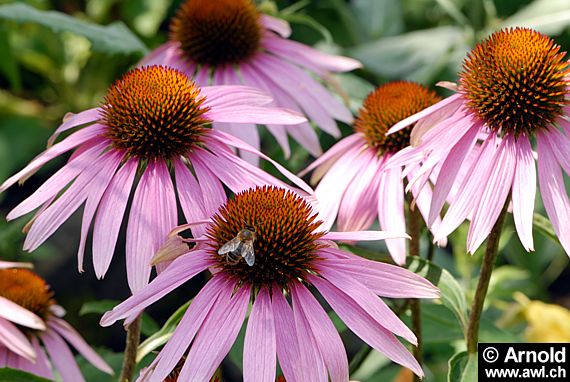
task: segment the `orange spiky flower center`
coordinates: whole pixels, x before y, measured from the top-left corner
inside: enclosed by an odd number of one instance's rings
[[[479,44],[470,52],[463,65],[463,70],[460,74],[460,88],[468,99],[468,105],[492,130],[503,133],[510,132],[517,136],[522,133],[530,135],[537,129],[545,128],[553,123],[562,113],[562,108],[569,103],[565,98],[568,84],[567,76],[569,71],[564,52],[560,52],[560,46],[548,37],[534,30],[523,28],[501,30],[495,33]]]
[[[171,39],[180,43],[181,49],[190,61],[214,66],[218,65],[239,63],[250,58],[259,48],[261,37],[261,27],[259,21],[259,13],[254,3],[250,0],[187,0],[180,7],[170,26],[171,32]]]
[[[36,315],[45,320],[48,319],[50,307],[56,303],[53,297],[53,293],[50,288],[43,279],[33,272],[27,269],[17,268],[12,269],[0,269],[0,296],[5,298],[36,314]]]
[[[412,126],[408,127],[388,136],[386,134],[390,127],[402,120],[438,102],[440,98],[436,93],[417,83],[406,81],[395,81],[380,86],[367,96],[354,122],[354,130],[363,134],[369,146],[378,150],[379,154],[387,152],[396,152],[409,145]]]
[[[308,271],[312,271],[312,264],[321,245],[318,241],[325,233],[315,231],[321,224],[308,202],[294,193],[277,187],[264,186],[263,188],[250,189],[238,194],[219,209],[212,219],[213,223],[207,233],[214,243],[211,252],[221,270],[238,281],[256,286],[271,286],[274,281],[283,288],[287,288],[290,280],[297,279],[304,279]],[[254,266],[249,266],[243,258],[238,258],[237,262],[232,261],[225,255],[218,254],[218,250],[226,243],[235,238],[247,225],[255,231],[254,247],[255,261]]]
[[[187,154],[192,148],[199,144],[209,122],[204,116],[208,109],[202,106],[205,98],[200,96],[200,89],[184,74],[174,69],[160,66],[150,66],[131,70],[110,87],[106,95],[101,117],[102,123],[108,127],[105,136],[111,139],[114,146],[127,151],[129,155],[147,159],[160,157],[167,159],[175,156]]]

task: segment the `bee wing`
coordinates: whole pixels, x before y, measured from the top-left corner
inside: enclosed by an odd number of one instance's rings
[[[218,254],[223,255],[227,253],[236,251],[241,243],[240,239],[236,237],[225,243],[222,247],[219,248],[218,253]]]
[[[241,255],[249,266],[253,266],[255,261],[254,249],[253,245],[253,241],[249,241],[244,243],[241,251]]]

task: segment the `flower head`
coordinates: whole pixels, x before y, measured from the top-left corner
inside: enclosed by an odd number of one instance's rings
[[[287,381],[312,381],[321,380],[348,381],[348,364],[343,344],[329,317],[314,295],[313,288],[320,293],[332,308],[354,333],[396,362],[410,368],[418,375],[423,375],[421,368],[395,335],[415,343],[415,336],[378,296],[425,298],[437,297],[438,290],[422,277],[399,267],[366,260],[337,248],[332,240],[375,240],[405,236],[405,234],[369,231],[336,233],[320,231],[316,212],[308,201],[293,191],[267,186],[244,191],[222,206],[207,225],[204,236],[196,239],[196,246],[179,256],[146,287],[104,315],[100,323],[105,326],[125,317],[127,325],[144,308],[203,271],[209,270],[213,276],[193,300],[172,337],[140,379],[160,382],[174,369],[181,358],[186,355],[179,380],[209,380],[233,344],[243,323],[251,299],[254,303],[248,320],[244,346],[244,381],[274,381],[277,359]],[[243,255],[249,239],[256,260],[250,266]],[[254,231],[256,235],[240,240],[240,233],[246,227]],[[232,254],[221,249],[237,238]]]
[[[56,131],[50,142],[54,142],[60,133],[77,127],[75,132],[47,149],[20,172],[4,182],[0,191],[29,176],[50,160],[70,150],[75,149],[68,163],[8,215],[8,219],[14,219],[38,208],[23,248],[31,251],[37,248],[76,210],[85,202],[78,258],[81,271],[86,240],[90,227],[93,223],[93,263],[97,277],[103,277],[109,267],[132,189],[134,193],[127,226],[126,241],[127,272],[129,284],[133,291],[139,289],[148,282],[151,269],[150,258],[162,244],[168,232],[178,223],[177,198],[187,220],[194,221],[206,219],[225,201],[224,185],[235,193],[254,185],[271,184],[286,186],[282,182],[245,162],[232,152],[232,148],[259,155],[275,164],[281,172],[310,193],[310,188],[288,171],[241,140],[210,128],[212,122],[231,122],[264,123],[270,121],[282,124],[297,123],[305,119],[289,110],[266,107],[271,99],[256,90],[242,86],[223,86],[199,87],[180,71],[162,66],[151,66],[131,70],[109,88],[103,106],[68,117]],[[202,235],[199,226],[195,234]],[[171,176],[176,178],[176,189]]]
[[[307,46],[287,39],[292,31],[286,21],[260,13],[252,0],[188,0],[183,2],[170,25],[170,39],[141,61],[141,65],[160,64],[176,67],[195,79],[198,84],[232,85],[244,84],[258,88],[272,95],[275,105],[292,109],[303,113],[324,131],[336,137],[341,136],[334,119],[349,123],[353,119],[350,111],[321,84],[321,80],[327,80],[330,72],[345,72],[361,67],[359,62],[349,58],[325,54]],[[316,156],[322,153],[317,135],[309,123],[302,123],[291,127],[275,122],[267,121],[267,128],[284,150],[287,157],[290,153],[288,133],[312,154]],[[257,150],[260,146],[259,134],[255,124],[239,124],[214,122],[214,127],[250,142]],[[258,158],[247,153],[241,153],[249,162],[256,163]]]
[[[404,182],[408,181],[416,201],[415,205],[427,219],[432,190],[427,186],[422,188],[417,184],[409,182],[415,175],[415,170],[403,174],[400,168],[385,169],[384,165],[393,155],[410,144],[411,127],[391,135],[385,136],[388,129],[397,122],[437,102],[439,98],[436,93],[417,83],[405,81],[398,81],[384,84],[368,95],[354,123],[355,134],[348,136],[339,142],[301,173],[314,170],[313,182],[323,177],[316,189],[316,196],[319,201],[325,228],[330,228],[338,215],[338,228],[342,231],[355,231],[369,228],[377,217],[383,230],[405,231],[406,226],[404,198]],[[405,262],[406,248],[405,239],[389,239],[386,243],[392,257],[399,265]],[[439,244],[446,243],[443,238]]]
[[[420,173],[430,174],[439,166],[428,222],[431,226],[439,214],[452,187],[457,187],[457,196],[452,199],[442,222],[437,228],[432,227],[436,239],[446,236],[467,218],[471,219],[467,245],[468,252],[473,253],[487,237],[510,196],[516,229],[523,246],[529,251],[533,250],[532,226],[536,184],[535,156],[530,141],[536,139],[538,150],[538,179],[545,208],[565,251],[570,255],[570,228],[566,222],[570,219],[570,202],[564,185],[563,172],[570,173],[570,156],[569,89],[570,73],[568,64],[559,46],[546,36],[528,28],[513,28],[496,32],[475,47],[465,60],[456,94],[393,126],[389,132],[394,132],[412,123],[423,123],[424,128],[416,146],[406,149],[392,159],[388,166],[406,165],[418,157],[424,158]],[[457,177],[461,170],[465,172],[465,177]],[[438,115],[438,121],[433,120],[434,115]]]
[[[97,368],[109,374],[114,373],[104,360],[96,354],[76,331],[66,322],[57,316],[63,309],[56,305],[52,291],[43,279],[29,269],[17,268],[1,268],[0,273],[0,339],[0,367],[7,367],[19,369],[47,378],[52,379],[54,366],[64,382],[71,381],[80,381],[84,380],[67,343],[71,344],[75,349]]]

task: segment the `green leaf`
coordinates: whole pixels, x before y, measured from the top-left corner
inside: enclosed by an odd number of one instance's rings
[[[551,223],[549,219],[538,213],[534,213],[533,220],[533,225],[537,230],[550,239],[556,243],[560,243],[558,238]]]
[[[532,28],[546,34],[560,34],[564,29],[570,25],[570,10],[567,0],[536,0],[505,20],[497,30],[507,27],[522,26]]]
[[[164,325],[157,331],[140,344],[137,350],[137,363],[148,354],[159,347],[165,344],[170,338],[192,301],[189,301],[179,308],[178,308],[174,314],[170,316]]]
[[[115,22],[106,26],[102,26],[78,19],[63,13],[52,11],[43,11],[22,3],[14,3],[0,6],[0,19],[22,23],[32,22],[49,28],[56,32],[71,32],[82,36],[88,39],[92,44],[93,51],[111,54],[131,54],[136,53],[143,54],[148,51],[145,45],[121,22]]]
[[[444,306],[451,310],[455,315],[464,329],[467,327],[467,307],[466,298],[462,287],[449,272],[426,260],[417,257],[411,258],[409,257],[406,264],[408,269],[426,278],[439,288],[441,293],[441,300]]]
[[[354,11],[355,15],[359,21],[362,27],[371,38],[378,38],[381,36],[395,35],[401,33],[404,29],[402,2],[398,0],[353,0],[350,4]]]
[[[99,314],[103,314],[108,311],[112,310],[115,306],[119,304],[119,301],[113,300],[99,300],[95,301],[90,301],[83,304],[79,312],[79,316],[92,313]]]
[[[50,382],[51,380],[40,377],[20,370],[8,368],[0,368],[0,382]]]
[[[465,350],[461,352],[457,353],[449,360],[448,382],[471,382],[477,380],[478,369],[478,364],[477,353],[469,355]]]

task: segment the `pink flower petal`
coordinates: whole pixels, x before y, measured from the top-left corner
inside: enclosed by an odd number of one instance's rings
[[[205,219],[207,216],[202,207],[203,201],[203,197],[198,182],[185,164],[179,159],[173,160],[176,181],[177,193],[186,221],[191,222],[199,221]],[[198,237],[203,235],[205,227],[201,226],[197,226],[192,229],[193,236]]]
[[[513,216],[517,232],[523,246],[528,251],[534,251],[533,237],[532,234],[534,206],[536,191],[536,181],[537,183],[535,162],[531,145],[528,137],[521,135],[516,139],[516,167],[513,181],[512,194]]]
[[[115,249],[119,233],[139,161],[135,158],[131,158],[118,170],[102,198],[96,216],[93,231],[93,264],[96,276],[100,279],[104,277],[110,265]]]
[[[421,111],[415,114],[400,121],[393,126],[388,130],[387,134],[392,134],[416,122],[421,119],[426,117],[438,110],[451,104],[457,102],[462,102],[461,95],[459,94],[455,94]]]
[[[342,341],[335,327],[327,314],[315,298],[306,287],[299,283],[292,283],[292,298],[295,309],[299,309],[306,319],[309,325],[329,373],[331,382],[342,381],[347,381],[349,377],[348,362],[346,352]]]
[[[226,84],[222,81],[214,86],[205,86],[201,88],[201,95],[206,98],[202,106],[211,108],[217,112],[222,112],[226,110],[234,110],[241,107],[256,107],[268,105],[272,102],[272,98],[264,92],[249,86]]]
[[[483,192],[479,201],[475,208],[467,239],[467,244],[468,252],[474,253],[488,235],[496,222],[505,203],[511,189],[516,165],[516,148],[513,136],[508,135],[502,141],[493,159],[488,173],[479,174],[480,178],[483,183]]]
[[[543,132],[537,132],[538,154],[538,176],[540,189],[545,209],[556,233],[566,253],[570,256],[570,227],[568,223],[570,220],[570,203],[564,181],[562,172],[560,166],[548,139]]]
[[[100,164],[104,166],[99,173],[97,177],[94,178],[89,188],[89,191],[83,213],[79,247],[78,250],[78,270],[83,273],[83,267],[84,253],[88,232],[100,202],[115,173],[123,158],[122,153],[115,153],[110,156],[109,161]]]
[[[120,304],[113,308],[113,310],[104,314],[100,322],[101,326],[109,326],[118,320],[130,317],[157,301],[181,285],[212,265],[212,263],[206,251],[194,251],[186,255],[182,256],[174,260],[166,270],[160,274],[150,283],[142,289]]]
[[[114,373],[111,367],[88,345],[78,332],[65,321],[59,318],[53,317],[47,321],[49,326],[50,327],[68,342],[88,361],[94,366],[100,370],[108,374],[113,375]]]
[[[266,288],[262,288],[257,295],[250,314],[245,337],[243,359],[243,376],[244,382],[274,382],[276,371],[276,348],[275,327],[269,292]]]
[[[221,301],[225,302],[229,301],[232,291],[232,287],[224,277],[218,277],[214,276],[202,289],[192,301],[182,319],[176,328],[172,336],[147,370],[147,374],[144,377],[152,373],[150,380],[157,381],[163,381],[176,366],[186,351],[214,305]]]
[[[331,55],[317,50],[304,44],[291,40],[280,38],[276,36],[267,36],[264,41],[264,45],[270,52],[288,60],[312,70],[320,74],[324,74],[328,71],[337,72],[347,72],[363,67],[360,62],[352,58],[335,55]]]
[[[0,345],[2,345],[20,356],[32,361],[36,360],[36,354],[32,345],[27,338],[16,325],[7,320],[0,318]]]
[[[329,232],[324,235],[322,239],[326,240],[351,241],[373,241],[390,239],[403,238],[410,238],[407,234],[403,232],[373,231],[356,231],[354,232]]]
[[[48,330],[40,336],[46,348],[52,362],[55,366],[63,381],[64,382],[80,382],[84,381],[82,374],[76,362],[72,353],[67,345],[61,337],[52,330]]]
[[[360,283],[356,277],[348,276],[323,262],[319,270],[319,274],[325,278],[332,284],[341,290],[348,296],[381,325],[395,334],[405,339],[416,346],[417,340],[415,334],[407,327],[389,307],[368,288],[364,285]]]
[[[33,264],[29,263],[19,262],[12,262],[0,261],[0,269],[19,268],[29,268],[29,269],[33,268]]]
[[[222,132],[218,131],[212,131],[211,136],[219,140],[220,142],[225,143],[241,150],[252,152],[258,155],[263,159],[267,160],[281,172],[284,176],[310,195],[313,195],[313,190],[301,179],[296,176],[281,165],[269,157],[259,151],[255,150],[244,142],[236,138]]]
[[[192,165],[201,189],[203,204],[202,206],[207,217],[211,216],[218,211],[219,207],[226,202],[226,193],[219,179],[208,165],[204,164],[199,158],[204,155],[204,152],[197,152],[188,158],[192,164]],[[214,170],[218,170],[215,167]]]
[[[48,146],[52,146],[55,141],[60,134],[72,128],[90,123],[93,123],[100,119],[101,112],[101,108],[91,108],[93,109],[88,109],[76,114],[69,113],[64,116],[62,125],[59,126],[48,140]]]
[[[371,346],[382,353],[393,361],[412,370],[418,376],[423,377],[424,374],[420,366],[415,359],[406,348],[393,334],[381,325],[346,294],[341,290],[337,288],[329,282],[319,277],[310,275],[309,280],[319,291],[332,308],[345,323],[354,333]]]
[[[134,293],[148,283],[151,270],[151,258],[166,240],[168,234],[177,223],[176,197],[168,169],[163,161],[158,160],[149,163],[141,178],[140,182],[135,191],[129,218],[126,241],[127,277],[130,288]]]
[[[384,297],[397,298],[439,298],[439,290],[426,279],[408,270],[401,267],[369,260],[360,257],[338,249],[328,248],[320,250],[319,255],[326,259],[326,264],[331,268],[335,268],[347,273],[356,278],[377,295]]]
[[[0,187],[0,192],[4,191],[18,181],[32,174],[40,168],[46,163],[58,156],[91,139],[96,137],[103,132],[104,126],[97,124],[93,124],[74,133],[62,141],[52,146],[34,159],[22,170],[5,181]]]
[[[40,330],[45,330],[46,328],[45,324],[42,319],[35,314],[19,305],[4,297],[0,296],[0,317],[10,321],[16,324],[24,326],[30,328]]]
[[[237,291],[229,301],[219,301],[212,308],[197,334],[191,347],[188,354],[187,359],[180,373],[179,379],[183,381],[208,381],[212,376],[233,345],[243,323],[248,308],[250,295],[250,286],[244,285]],[[231,286],[227,289],[234,290]]]
[[[375,206],[377,210],[380,226],[382,230],[396,232],[406,232],[406,221],[404,211],[404,186],[401,177],[401,170],[398,168],[384,170],[379,177],[378,181],[377,202]],[[397,264],[401,265],[405,263],[406,255],[406,243],[405,239],[393,239],[385,241],[391,256]]]
[[[295,327],[295,321],[292,310],[278,286],[274,285],[272,297],[272,305],[276,332],[276,347],[279,364],[287,381],[296,382],[301,382],[304,380],[300,366],[302,363],[297,331]]]
[[[32,337],[31,340],[32,345],[36,354],[36,359],[33,363],[23,358],[20,359],[20,365],[22,364],[22,360],[26,365],[25,370],[42,377],[49,379],[53,379],[52,367],[44,350],[41,346],[37,337]]]
[[[265,28],[274,32],[285,38],[289,37],[291,34],[291,28],[289,23],[285,20],[264,14],[260,16],[260,22]]]

